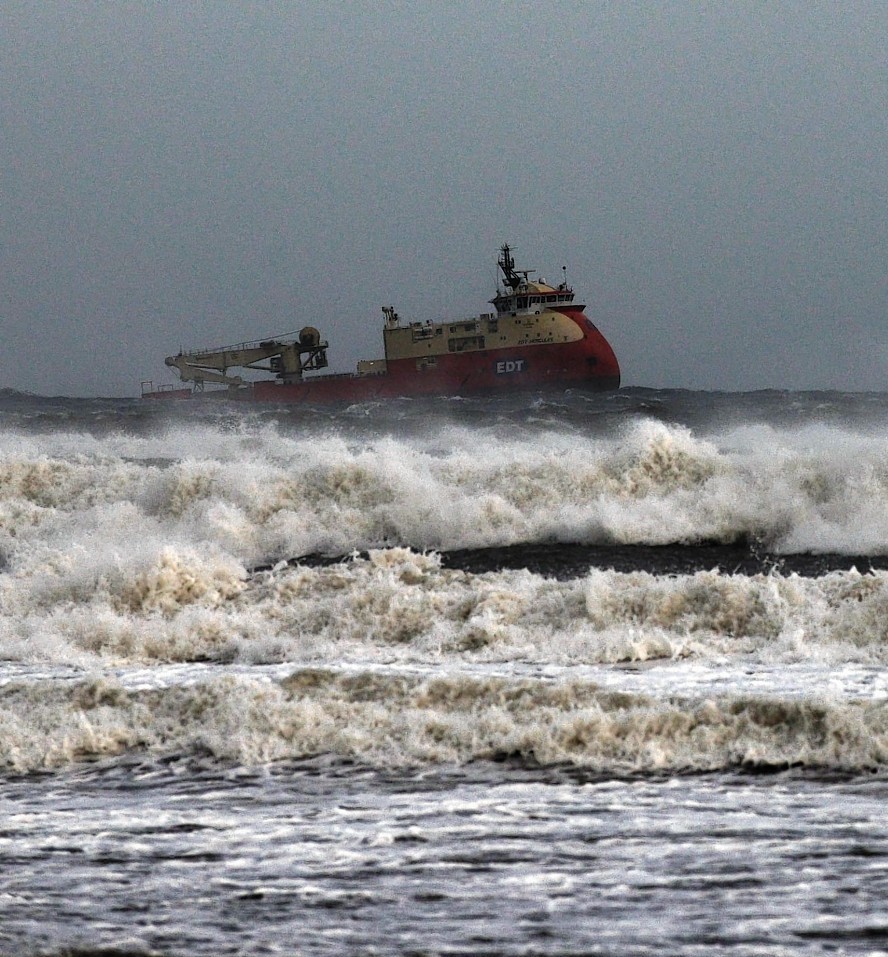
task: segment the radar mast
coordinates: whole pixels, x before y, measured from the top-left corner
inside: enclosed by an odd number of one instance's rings
[[[518,288],[521,282],[521,278],[515,270],[515,261],[511,254],[511,249],[509,244],[504,244],[501,248],[498,264],[503,273],[506,285],[514,291]]]

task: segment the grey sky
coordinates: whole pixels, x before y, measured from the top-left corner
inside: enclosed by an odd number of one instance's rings
[[[888,378],[888,203],[888,2],[844,2],[506,3],[63,2],[4,0],[0,19],[0,385],[51,394],[137,394],[140,378],[172,382],[162,358],[182,346],[218,345],[317,325],[331,342],[330,359],[339,372],[381,353],[381,305],[391,303],[408,318],[433,319],[482,311],[493,292],[497,245],[512,242],[520,265],[559,277],[561,265],[619,355],[626,384],[720,389],[787,388],[885,389]]]

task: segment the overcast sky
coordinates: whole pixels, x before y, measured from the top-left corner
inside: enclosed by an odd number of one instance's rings
[[[391,303],[408,319],[437,319],[483,312],[494,290],[496,248],[510,241],[520,265],[560,278],[561,266],[619,356],[626,385],[715,389],[801,388],[884,389],[888,380],[888,55],[888,2],[806,0],[779,2],[382,2],[119,2],[3,0],[0,12],[0,386],[53,395],[137,395],[141,378],[172,382],[162,358],[182,347],[220,345],[316,325],[330,342],[331,365],[339,372],[381,354],[381,305]]]

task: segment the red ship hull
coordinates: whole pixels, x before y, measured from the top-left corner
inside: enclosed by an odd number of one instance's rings
[[[418,370],[413,359],[389,360],[387,372],[375,375],[332,375],[307,378],[298,383],[284,384],[271,380],[256,382],[244,398],[262,402],[345,402],[384,398],[423,396],[456,396],[515,391],[578,388],[594,391],[611,391],[620,387],[620,370],[615,354],[606,339],[579,310],[565,310],[583,331],[582,340],[563,344],[538,344],[439,356],[437,367]]]
[[[413,359],[389,360],[386,373],[373,374],[319,375],[294,383],[282,383],[275,380],[262,380],[235,391],[223,390],[189,392],[185,390],[146,392],[143,398],[163,400],[190,397],[208,397],[271,403],[332,403],[357,402],[383,398],[430,396],[455,396],[573,388],[595,391],[613,391],[620,386],[620,369],[615,354],[605,338],[580,310],[563,310],[582,330],[583,338],[575,342],[552,344],[541,343],[503,349],[492,349],[439,356],[437,367],[418,370]]]

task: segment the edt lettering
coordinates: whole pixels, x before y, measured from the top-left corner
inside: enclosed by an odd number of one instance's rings
[[[496,363],[496,374],[503,374],[516,373],[524,371],[525,364],[526,360],[522,359],[516,360],[501,360]]]

